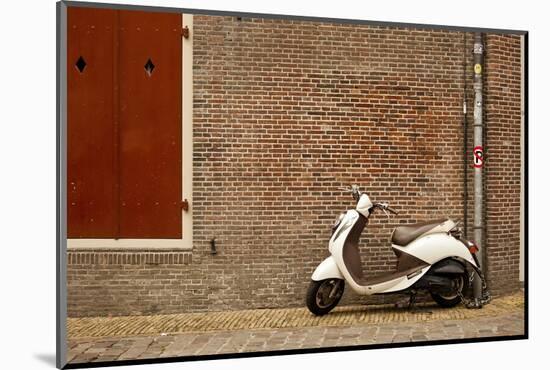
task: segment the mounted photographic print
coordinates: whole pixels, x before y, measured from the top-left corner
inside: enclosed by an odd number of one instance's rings
[[[527,256],[525,203],[526,135],[525,97],[527,31],[483,29],[120,5],[62,2],[58,4],[58,195],[58,367],[73,367],[345,350],[527,338],[525,302]]]

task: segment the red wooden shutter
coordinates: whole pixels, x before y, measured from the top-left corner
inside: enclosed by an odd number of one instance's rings
[[[80,8],[68,7],[68,234],[70,238],[181,238],[181,85],[181,14]]]
[[[68,9],[67,62],[67,134],[67,176],[68,238],[86,237],[109,238],[116,234],[117,224],[117,198],[115,166],[116,158],[114,125],[113,56],[113,28],[116,11],[107,9],[70,8]]]
[[[181,44],[181,33],[182,19],[181,14],[155,13],[132,11],[120,12],[120,57],[119,61],[120,105],[120,236],[130,238],[151,237],[166,238],[181,237],[181,178],[182,174],[181,151],[181,70],[182,51]]]

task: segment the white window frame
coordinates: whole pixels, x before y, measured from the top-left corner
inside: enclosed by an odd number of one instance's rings
[[[115,239],[93,238],[67,238],[67,250],[80,250],[84,249],[105,250],[119,249],[132,250],[161,250],[165,249],[174,250],[192,250],[193,244],[193,130],[193,14],[182,14],[182,25],[189,28],[189,38],[182,37],[182,195],[182,200],[187,199],[189,203],[189,212],[182,211],[182,239]]]

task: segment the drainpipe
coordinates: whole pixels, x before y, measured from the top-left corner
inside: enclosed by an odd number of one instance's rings
[[[467,34],[464,32],[463,59],[463,221],[464,219],[463,226],[464,234],[465,238],[468,238],[468,200],[469,196],[468,187],[468,165],[470,156],[468,154],[468,131],[467,108],[467,38]]]
[[[473,132],[474,148],[483,148],[483,98],[482,94],[483,86],[483,54],[484,50],[482,33],[474,33],[474,40],[473,56],[474,64],[474,117]],[[473,229],[474,241],[479,248],[478,259],[483,272],[485,269],[484,263],[485,247],[482,243],[483,239],[483,183],[482,162],[474,167],[474,220]],[[482,296],[482,281],[476,273],[474,283],[474,297],[477,302]],[[481,151],[481,157],[483,152]]]

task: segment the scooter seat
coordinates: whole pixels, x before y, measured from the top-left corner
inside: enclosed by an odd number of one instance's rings
[[[432,229],[442,224],[448,220],[447,218],[440,219],[414,224],[396,227],[392,235],[392,243],[399,246],[405,246],[420,236],[428,232]]]

